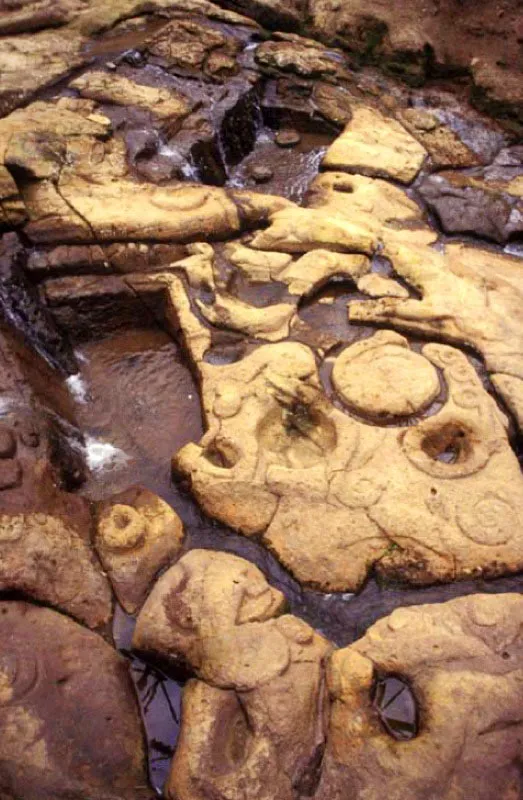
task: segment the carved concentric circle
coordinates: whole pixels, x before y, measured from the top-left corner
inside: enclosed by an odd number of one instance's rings
[[[452,394],[452,399],[455,404],[466,409],[470,409],[478,407],[481,403],[481,397],[478,388],[471,384],[463,386],[461,389],[454,390]]]
[[[459,508],[457,515],[457,519],[460,529],[467,537],[476,543],[491,546],[505,544],[510,541],[517,532],[519,525],[519,514],[515,505],[509,498],[493,492],[489,492],[471,507]]]
[[[105,547],[117,551],[127,551],[143,544],[146,532],[146,522],[142,515],[131,506],[116,503],[110,510],[108,514],[101,519],[99,525],[99,534]]]
[[[405,417],[423,410],[436,398],[440,391],[440,385],[437,371],[431,363],[421,355],[410,350],[402,344],[391,341],[374,346],[373,339],[363,343],[349,347],[341,353],[334,366],[332,377],[335,388],[347,405],[362,415],[376,418],[385,417]]]
[[[341,473],[332,480],[331,488],[337,499],[347,507],[358,508],[368,508],[377,503],[385,490],[386,482],[381,480],[379,476],[372,474],[358,473],[356,470],[353,475],[348,476],[344,473]]]

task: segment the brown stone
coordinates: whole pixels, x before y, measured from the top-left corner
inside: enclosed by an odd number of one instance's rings
[[[502,57],[496,61],[492,58],[492,52],[485,53],[483,58],[478,57],[477,52],[471,62],[471,71],[474,83],[472,95],[473,100],[478,107],[492,114],[507,114],[514,119],[516,129],[520,131],[523,123],[523,92],[521,84],[521,67],[517,60],[511,63],[511,59],[506,59],[507,51],[505,50]],[[511,24],[510,15],[505,16],[504,22]],[[516,41],[521,42],[521,34]],[[511,28],[512,35],[515,29]]]
[[[200,680],[190,682],[184,694],[184,724],[167,787],[167,796],[184,798],[237,797],[240,785],[245,787],[244,798],[293,798],[293,787],[305,786],[312,780],[324,745],[325,707],[323,665],[330,648],[328,643],[303,622],[290,615],[281,615],[283,596],[270,586],[256,567],[235,556],[223,553],[195,550],[185,556],[159,580],[139,616],[132,644],[140,650],[189,665]]]
[[[22,479],[22,469],[20,463],[14,459],[10,459],[6,461],[0,461],[0,490],[11,489],[20,486]]]
[[[85,529],[82,537],[69,521],[51,513],[33,512],[29,510],[24,514],[0,514],[0,585],[3,591],[18,591],[63,610],[91,627],[97,627],[108,621],[111,613],[111,593],[106,580],[96,562],[85,539]],[[0,461],[0,481],[3,465],[16,464],[16,479],[0,488],[11,489],[21,485],[21,466],[16,462]]]
[[[71,27],[87,35],[103,32],[118,25],[118,23],[129,24],[134,18],[139,20],[144,11],[143,0],[115,0],[109,4],[104,0],[91,0],[82,14],[78,15]],[[177,14],[184,16],[194,15],[233,25],[243,25],[249,28],[257,28],[257,24],[247,17],[222,8],[207,0],[148,0],[147,14],[157,14],[161,17],[162,13]]]
[[[3,416],[1,433],[0,477],[0,590],[4,592],[18,592],[37,601],[51,605],[93,628],[103,625],[111,616],[111,593],[109,585],[91,549],[91,512],[89,504],[85,499],[60,488],[66,477],[72,482],[74,472],[82,467],[78,460],[68,463],[69,455],[57,429],[36,412],[38,405],[33,397],[34,412],[18,410],[16,400],[11,396],[12,409]],[[5,375],[0,370],[0,385],[4,386]],[[22,373],[17,376],[19,386],[24,379]]]
[[[0,39],[0,72],[2,76],[2,84],[0,88],[0,115],[6,114],[24,103],[35,91],[52,83],[82,64],[87,57],[80,53],[84,40],[79,35],[57,31],[46,30],[30,35],[7,37]]]
[[[472,73],[483,105],[488,107],[490,101],[493,110],[507,110],[507,106],[521,110],[521,59],[519,26],[521,17],[520,8],[509,2],[496,6],[484,1],[477,6],[465,6],[458,0],[431,1],[422,6],[416,3],[397,0],[387,3],[368,3],[363,0],[355,0],[349,4],[331,0],[312,0],[308,8],[311,19],[310,29],[322,40],[339,44],[360,55],[362,60],[373,63],[409,82],[419,85],[431,74],[435,64],[444,70]]]
[[[2,733],[0,744],[0,791],[7,800],[17,797],[32,800],[68,797],[86,800],[145,800],[151,796],[147,786],[141,724],[126,663],[102,638],[56,612],[20,602],[1,602],[0,608],[0,722]]]
[[[397,117],[404,126],[423,146],[427,151],[435,168],[450,167],[462,168],[476,166],[482,162],[477,154],[463,142],[459,136],[451,127],[440,120],[438,115],[422,109],[413,108],[399,110]]]
[[[315,104],[322,115],[336,125],[341,127],[345,127],[352,117],[353,97],[346,87],[331,84],[326,82],[316,81],[314,86],[313,95]]]
[[[290,148],[295,146],[300,143],[301,139],[300,134],[296,131],[291,129],[285,129],[277,131],[275,138],[275,141],[278,146],[284,148]]]
[[[155,578],[162,569],[174,562],[180,553],[183,537],[183,527],[181,521],[169,505],[151,492],[140,487],[134,487],[100,504],[98,512],[96,547],[120,603],[128,613],[134,614],[142,605]]]
[[[10,459],[14,457],[17,447],[16,439],[12,430],[6,425],[2,425],[0,428],[0,459]]]
[[[0,164],[0,223],[4,226],[14,226],[23,223],[26,218],[26,212],[15,182],[8,170],[4,166]]]
[[[306,12],[306,4],[304,0],[286,0],[286,3],[281,0],[227,0],[227,5],[240,12],[252,17],[259,21],[262,25],[278,30],[295,30],[304,19]]]
[[[236,38],[212,27],[202,19],[181,19],[174,20],[162,28],[159,33],[147,42],[148,52],[160,59],[172,71],[187,71],[191,74],[197,71],[215,80],[230,77],[238,71],[236,57],[240,49],[240,43]]]
[[[389,386],[376,366],[376,396],[380,413],[412,412],[435,397],[439,386],[434,367],[442,370],[448,398],[439,411],[409,428],[379,428],[354,420],[335,407],[322,391],[312,350],[298,343],[285,343],[260,347],[241,361],[226,365],[199,364],[209,433],[200,445],[189,444],[176,455],[175,467],[190,479],[194,494],[206,512],[248,535],[257,532],[300,581],[329,591],[356,589],[372,564],[384,575],[422,584],[434,580],[452,580],[478,573],[493,574],[520,569],[519,544],[522,528],[514,496],[523,491],[520,469],[506,437],[506,420],[485,390],[463,353],[441,345],[425,345],[420,356],[408,353],[401,344],[397,355],[412,359],[414,372],[419,369],[428,379],[426,394],[415,399],[419,384],[400,409],[394,384]],[[378,408],[360,399],[360,412],[372,416]],[[366,376],[371,398],[372,366]]]
[[[310,78],[318,78],[333,75],[340,71],[337,62],[327,50],[316,43],[297,36],[284,41],[268,41],[261,44],[256,51],[256,61],[262,70],[272,73],[277,72],[291,72],[301,77]]]
[[[523,709],[520,687],[523,643],[520,628],[523,601],[519,594],[474,595],[440,604],[397,609],[388,617],[375,624],[359,641],[333,654],[327,671],[331,707],[327,746],[317,800],[331,800],[349,796],[380,797],[385,785],[390,800],[424,800],[429,796],[443,800],[461,797],[475,797],[485,800],[495,797],[516,798],[521,790],[519,763],[521,752],[520,731]],[[413,695],[417,708],[419,733],[408,741],[390,735],[380,720],[372,700],[376,676],[403,676]],[[399,731],[405,709],[399,703],[389,702],[389,713],[396,718]]]
[[[29,2],[17,3],[9,3],[2,7],[2,16],[0,20],[0,35],[5,36],[36,31],[43,28],[59,27],[72,20],[77,13],[82,9],[83,4],[82,0],[29,0]]]
[[[267,165],[254,165],[249,171],[250,175],[256,183],[263,183],[267,182],[271,180],[273,176],[273,171],[271,167]]]
[[[467,175],[460,172],[445,171],[426,177],[420,186],[420,192],[430,209],[438,216],[443,230],[449,233],[469,233],[504,243],[523,232],[523,149],[519,157],[514,156],[512,163],[508,152],[506,157],[509,164],[505,167],[496,165],[497,158],[492,166],[480,172],[476,170]]]

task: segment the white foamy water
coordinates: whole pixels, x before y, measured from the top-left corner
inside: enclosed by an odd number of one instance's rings
[[[76,402],[81,403],[86,403],[88,399],[88,391],[87,386],[80,373],[69,376],[66,381],[66,384],[70,393]]]
[[[181,168],[181,172],[183,176],[187,179],[191,181],[198,182],[200,177],[198,168],[194,165],[188,161],[187,161],[182,164]]]
[[[121,450],[113,445],[109,442],[99,440],[86,434],[85,441],[85,453],[87,466],[92,472],[96,472],[112,468],[125,463],[129,457]]]
[[[80,363],[87,364],[89,359],[87,357],[83,352],[79,350],[75,350],[74,352],[76,360]]]
[[[180,152],[177,148],[164,144],[159,147],[158,151],[159,155],[170,157],[175,157],[175,158],[180,156]]]

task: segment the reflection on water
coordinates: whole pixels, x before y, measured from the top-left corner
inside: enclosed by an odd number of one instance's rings
[[[415,697],[409,685],[402,678],[395,676],[384,676],[378,678],[375,685],[373,702],[382,723],[388,733],[395,739],[404,741],[413,739],[418,734],[418,711]]]
[[[92,498],[107,497],[135,483],[141,483],[167,500],[182,518],[186,534],[184,549],[201,548],[231,552],[256,564],[272,584],[286,595],[290,612],[304,619],[338,646],[345,646],[363,635],[369,626],[398,607],[448,600],[458,596],[478,592],[511,592],[523,590],[523,575],[489,581],[479,580],[415,589],[379,584],[370,579],[358,595],[343,593],[327,595],[300,587],[259,542],[234,532],[203,514],[183,487],[171,482],[171,456],[187,442],[200,440],[202,424],[198,390],[178,346],[161,329],[125,331],[81,347],[79,362],[86,402],[77,401],[77,415],[87,441],[98,455],[111,452],[107,448],[97,449],[101,443],[124,453],[125,459],[107,460],[91,474],[84,491]],[[134,620],[117,607],[114,619],[113,634],[117,648],[130,660],[132,676],[139,699],[147,735],[151,781],[159,797],[167,776],[172,753],[179,733],[182,685],[158,667],[136,657],[130,650]],[[395,675],[377,680],[373,701],[385,729],[395,738],[408,739],[417,734],[417,703],[408,685]],[[305,316],[319,314],[341,302],[339,292],[328,286],[320,296],[332,295],[334,302],[324,305],[318,298],[301,312]],[[359,329],[360,336],[371,332]],[[341,316],[336,322],[341,330]]]
[[[93,499],[100,499],[139,483],[154,491],[176,507],[179,496],[171,482],[170,462],[173,454],[188,441],[197,441],[203,432],[198,391],[178,346],[160,329],[133,329],[117,333],[102,340],[90,342],[79,349],[81,372],[75,377],[74,390],[81,386],[86,402],[77,402],[77,416],[80,428],[85,432],[91,458],[104,469],[94,471],[82,491]]]
[[[163,670],[136,657],[131,651],[131,642],[135,624],[134,618],[126,614],[117,604],[113,621],[113,635],[116,647],[130,662],[130,672],[137,694],[148,743],[149,774],[151,783],[158,795],[162,797],[162,791],[169,772],[170,764],[180,729],[181,703],[183,684],[169,677]]]
[[[321,161],[333,137],[318,133],[300,133],[301,141],[296,147],[282,148],[274,143],[274,132],[266,128],[261,128],[258,134],[256,143],[253,150],[230,174],[228,185],[237,188],[244,188],[282,196],[298,204],[302,202],[312,180],[317,176]],[[260,188],[252,176],[253,168],[270,166],[273,174]]]

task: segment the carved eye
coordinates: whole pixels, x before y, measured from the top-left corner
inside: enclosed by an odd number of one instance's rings
[[[417,702],[411,688],[405,680],[397,676],[390,675],[377,677],[373,689],[372,701],[382,724],[389,735],[398,740],[403,741],[411,740],[417,736],[419,724]]]

